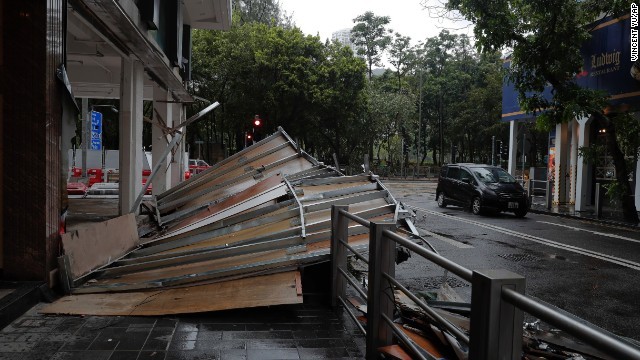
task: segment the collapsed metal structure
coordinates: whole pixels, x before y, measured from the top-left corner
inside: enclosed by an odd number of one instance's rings
[[[153,315],[302,302],[299,270],[306,266],[330,260],[331,205],[349,205],[352,212],[365,219],[393,223],[403,236],[417,239],[417,232],[410,219],[410,213],[399,204],[374,174],[345,176],[336,169],[319,162],[301,149],[281,128],[276,133],[230,157],[142,205],[152,214],[153,221],[138,226],[132,225],[132,216],[113,219],[112,224],[90,234],[72,233],[63,235],[64,255],[59,259],[63,285],[71,296],[54,303],[44,312],[96,314],[142,314]],[[178,288],[182,297],[207,298],[188,309],[173,306],[149,309],[148,302],[159,301],[168,291],[167,302]],[[349,244],[356,250],[366,250],[369,237],[367,228],[353,222],[349,227]],[[105,236],[104,243],[119,245],[94,253],[95,243],[82,237]],[[248,305],[245,300],[253,290],[242,286],[263,286],[263,293]],[[291,297],[276,293],[272,299],[265,295],[270,289],[290,289]],[[215,293],[223,293],[223,289],[236,289],[231,298],[215,300]],[[247,285],[247,278],[258,278],[257,284]],[[91,262],[83,264],[87,256],[94,258]]]

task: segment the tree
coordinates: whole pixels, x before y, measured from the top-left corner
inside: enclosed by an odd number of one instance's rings
[[[370,81],[372,77],[372,69],[373,65],[380,66],[383,52],[391,42],[391,38],[388,34],[392,32],[385,27],[390,23],[390,17],[386,16],[376,16],[372,11],[368,11],[363,14],[358,16],[353,20],[356,25],[352,28],[351,33],[354,45],[356,45],[358,54],[364,56],[367,62],[368,68],[368,76]]]
[[[277,0],[233,0],[233,11],[234,23],[241,25],[252,22],[256,22],[278,26],[291,27],[292,19],[284,13]]]
[[[194,137],[226,144],[230,153],[239,150],[244,146],[244,132],[250,129],[250,121],[257,113],[265,121],[262,130],[266,133],[273,132],[279,126],[283,126],[292,137],[300,140],[310,152],[323,160],[329,160],[334,152],[346,161],[364,148],[358,144],[367,142],[369,137],[361,136],[365,127],[358,117],[362,110],[366,65],[362,59],[355,57],[349,48],[336,43],[323,44],[318,37],[305,35],[299,29],[276,26],[254,22],[241,25],[233,25],[229,31],[222,32],[205,30],[195,30],[193,36],[193,69],[191,86],[193,93],[202,98],[218,101],[222,104],[221,109],[210,118],[194,125],[186,135],[193,141]]]
[[[478,46],[484,51],[498,51],[512,48],[510,78],[516,87],[522,109],[538,115],[537,122],[546,127],[580,117],[594,117],[600,125],[606,128],[607,142],[616,170],[616,179],[625,220],[634,223],[639,221],[628,179],[629,173],[617,138],[616,119],[620,114],[605,114],[604,110],[607,105],[607,93],[579,87],[573,79],[581,71],[582,59],[580,48],[590,35],[587,25],[607,14],[621,14],[629,9],[630,1],[620,0],[609,1],[589,0],[584,1],[560,0],[550,2],[502,0],[488,2],[483,0],[448,0],[447,7],[452,10],[458,10],[475,25],[474,30]],[[552,98],[548,99],[541,95],[547,83],[553,87]]]
[[[402,85],[401,81],[403,76],[409,71],[410,67],[414,62],[415,57],[415,53],[410,44],[411,38],[403,36],[399,33],[395,33],[395,37],[389,49],[389,61],[396,69],[396,74],[398,82],[398,91],[402,90]]]

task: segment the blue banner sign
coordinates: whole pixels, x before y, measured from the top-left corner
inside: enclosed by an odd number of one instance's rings
[[[102,113],[94,111],[91,111],[91,150],[102,150]]]
[[[634,107],[640,104],[640,82],[634,79],[630,73],[633,63],[631,59],[631,23],[630,14],[617,18],[608,17],[589,25],[591,37],[582,47],[581,52],[583,59],[583,67],[581,72],[576,75],[576,81],[581,87],[606,91],[610,96],[610,105],[621,105],[625,104]],[[508,121],[534,118],[534,115],[525,113],[519,107],[518,96],[514,86],[505,79],[503,83],[502,121]],[[552,95],[550,86],[542,94],[549,100]],[[503,66],[507,67],[511,65],[508,59]]]

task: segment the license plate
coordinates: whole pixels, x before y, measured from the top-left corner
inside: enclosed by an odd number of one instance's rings
[[[511,209],[517,209],[519,207],[519,203],[517,202],[508,202],[508,208]]]

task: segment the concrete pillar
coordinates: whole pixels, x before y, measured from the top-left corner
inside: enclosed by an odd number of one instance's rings
[[[120,183],[119,196],[119,211],[121,215],[130,213],[137,197],[142,188],[143,153],[142,144],[143,114],[143,96],[144,68],[139,61],[122,58],[122,66],[120,87],[119,146],[119,179]],[[133,209],[137,213],[139,209]]]
[[[169,158],[172,163],[169,175],[169,188],[175,186],[184,180],[184,157],[186,137],[186,126],[180,130],[183,134],[183,138],[178,145],[174,156]],[[186,113],[182,104],[172,104],[172,108],[171,110],[173,114],[174,126],[184,122],[186,119]]]
[[[161,194],[171,187],[170,182],[170,171],[166,168],[171,166],[170,162],[167,166],[167,161],[171,160],[171,154],[162,159],[162,156],[172,138],[164,134],[163,128],[173,126],[173,113],[172,108],[175,105],[167,101],[171,100],[171,96],[169,92],[158,85],[154,86],[153,95],[154,100],[153,105],[152,144],[152,161],[151,168],[154,169],[158,163],[162,163],[153,180],[153,186],[152,191],[154,195]]]
[[[566,192],[566,184],[568,172],[567,166],[568,140],[568,128],[567,123],[556,124],[555,153],[555,166],[554,187],[555,189],[553,203],[556,204],[566,203],[567,199]]]
[[[508,173],[515,177],[515,174],[517,166],[516,160],[517,152],[517,146],[518,124],[515,120],[510,122],[509,140],[509,146],[508,169]]]
[[[575,211],[586,211],[586,206],[590,205],[590,199],[591,189],[589,175],[590,166],[581,155],[577,157],[576,172],[575,208]],[[590,118],[583,118],[578,120],[577,137],[577,145],[579,148],[589,146],[590,138],[589,140],[590,128]]]
[[[570,147],[569,182],[569,203],[574,205],[576,201],[577,177],[578,147],[578,137],[579,125],[576,120],[572,120],[569,124],[569,134],[571,137]]]

